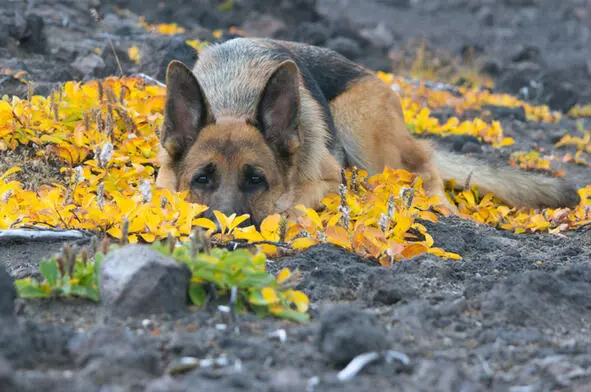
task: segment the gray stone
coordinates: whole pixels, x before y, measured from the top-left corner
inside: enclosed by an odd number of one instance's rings
[[[460,152],[464,154],[477,153],[483,152],[482,151],[482,147],[480,144],[469,141],[464,144],[461,149]]]
[[[277,371],[273,373],[270,379],[268,392],[289,392],[302,391],[306,390],[307,384],[307,380],[303,377],[298,369],[292,367],[288,367]]]
[[[405,9],[407,9],[411,7],[411,0],[378,0],[378,2],[389,6]]]
[[[102,302],[112,314],[123,316],[136,316],[160,313],[171,313],[186,310],[187,294],[191,273],[187,266],[169,257],[163,255],[148,246],[140,245],[130,245],[118,249],[108,254],[100,265],[100,293]]]
[[[314,45],[323,45],[330,37],[331,32],[330,27],[323,23],[303,22],[296,27],[295,32],[295,37],[297,41],[305,42]]]
[[[492,105],[483,105],[482,109],[490,112],[493,118],[497,120],[504,119],[510,119],[517,120],[523,122],[527,121],[526,113],[523,107],[519,107],[513,108],[504,106]]]
[[[85,75],[93,75],[98,72],[100,73],[106,66],[104,61],[100,55],[93,53],[83,56],[78,56],[74,62],[72,63],[72,67],[80,72]]]
[[[338,36],[327,41],[326,46],[331,49],[350,59],[354,59],[358,57],[363,53],[359,44],[359,43],[354,40],[353,39],[341,36]]]
[[[417,365],[412,378],[418,382],[420,380],[421,385],[427,385],[432,388],[429,390],[443,391],[484,391],[483,387],[475,383],[456,365],[449,361],[422,360]]]
[[[287,26],[283,21],[270,15],[266,14],[262,14],[255,19],[250,19],[244,22],[242,29],[247,36],[256,37],[275,37],[282,32],[286,30]]]
[[[145,392],[182,392],[187,390],[183,385],[169,375],[164,375],[166,376],[161,377],[150,382],[146,387]]]
[[[86,379],[78,376],[74,377],[67,377],[61,374],[50,374],[37,370],[26,370],[24,371],[15,372],[14,379],[15,388],[5,390],[11,392],[15,391],[24,392],[79,392],[98,391],[99,387],[91,383]],[[4,391],[1,385],[0,391]]]
[[[198,334],[181,331],[174,333],[170,341],[169,346],[170,350],[176,355],[184,357],[195,357],[199,358],[205,356],[209,349],[207,341],[203,336]]]
[[[105,45],[100,55],[104,63],[104,68],[95,70],[95,77],[107,77],[113,75],[120,75],[121,73],[120,65],[123,70],[131,68],[132,63],[126,50],[119,47],[112,48],[110,45]]]
[[[142,65],[149,66],[153,61],[158,69],[158,72],[155,78],[161,81],[165,81],[166,70],[170,61],[175,60],[181,61],[185,64],[194,64],[197,59],[197,52],[185,42],[185,38],[181,36],[172,36],[165,40],[159,39],[156,44],[157,46],[155,53],[147,54],[142,57]]]
[[[533,45],[520,45],[516,48],[511,56],[511,60],[516,63],[525,62],[529,62],[538,64],[542,64],[543,60],[541,50],[537,47]]]
[[[386,27],[385,23],[381,22],[373,29],[364,29],[360,31],[360,35],[369,41],[375,46],[379,48],[390,48],[394,43],[394,36],[390,30]]]
[[[321,324],[317,341],[318,349],[331,362],[337,365],[341,365],[345,364],[357,356],[361,354],[373,351],[380,351],[388,348],[388,341],[384,330],[376,325],[374,318],[367,313],[348,307],[337,307],[321,315]]]
[[[83,368],[81,374],[98,385],[124,383],[143,379],[147,377],[160,376],[164,370],[161,362],[157,345],[135,336],[125,328],[105,327],[98,327],[84,334],[78,335],[71,339],[68,345],[68,351],[77,366]]]
[[[10,31],[12,37],[17,40],[20,40],[26,37],[27,29],[27,22],[23,14],[17,12],[14,17],[12,21],[12,25]]]
[[[0,265],[0,317],[12,317],[14,313],[14,301],[17,295],[16,289],[9,275],[4,266],[5,265]]]
[[[0,354],[0,392],[14,390],[15,387],[14,382],[14,373],[12,368],[10,364],[3,355]]]
[[[0,355],[3,355],[14,367],[21,368],[23,367],[30,368],[36,364],[48,361],[55,365],[63,364],[69,361],[65,353],[67,345],[73,335],[73,331],[66,327],[59,325],[54,325],[47,323],[37,323],[29,320],[22,322],[18,322],[16,318],[6,318],[0,318]]]
[[[535,5],[536,1],[537,0],[504,0],[504,2],[506,5],[519,7],[531,6]]]
[[[410,300],[418,297],[417,281],[412,276],[405,274],[397,273],[393,274],[391,268],[379,268],[368,273],[360,291],[364,299],[370,304],[374,306],[388,305],[392,305],[404,300]]]
[[[484,6],[477,11],[476,16],[477,20],[487,26],[493,26],[495,21],[494,14],[491,8],[492,7]]]

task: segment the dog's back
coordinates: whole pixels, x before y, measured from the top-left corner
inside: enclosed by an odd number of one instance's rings
[[[193,71],[201,83],[214,113],[236,116],[252,116],[255,111],[258,97],[270,75],[281,62],[291,60],[297,64],[302,76],[304,87],[311,92],[315,100],[327,108],[328,102],[344,91],[351,82],[369,74],[367,70],[329,49],[291,42],[266,39],[257,39],[235,38],[220,44],[213,45],[202,51]]]

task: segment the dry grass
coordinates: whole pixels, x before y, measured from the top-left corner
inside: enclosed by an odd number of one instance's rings
[[[494,84],[493,80],[481,72],[482,68],[487,58],[479,55],[472,49],[468,49],[460,56],[454,56],[448,51],[430,48],[427,42],[423,40],[411,40],[399,51],[390,54],[394,74],[424,80],[444,82],[459,86],[470,87],[483,87],[492,88]]]
[[[61,165],[56,159],[50,158],[41,158],[36,156],[36,149],[29,146],[21,146],[14,151],[10,150],[4,151],[0,154],[0,173],[3,173],[12,167],[16,166],[20,167],[22,171],[12,174],[10,179],[21,182],[27,190],[36,191],[43,185],[49,185],[56,183],[66,185],[67,181],[66,176],[60,172]]]

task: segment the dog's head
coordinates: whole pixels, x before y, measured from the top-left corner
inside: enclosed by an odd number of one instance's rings
[[[178,191],[189,191],[190,201],[207,205],[210,211],[217,210],[226,213],[249,214],[253,223],[257,223],[270,213],[281,212],[290,206],[292,191],[291,181],[295,171],[295,157],[301,145],[300,118],[299,72],[295,63],[291,61],[283,62],[272,72],[260,94],[257,104],[256,115],[251,118],[215,117],[199,82],[191,70],[178,61],[169,63],[166,76],[167,92],[164,123],[160,133],[160,140],[162,145],[157,185]]]

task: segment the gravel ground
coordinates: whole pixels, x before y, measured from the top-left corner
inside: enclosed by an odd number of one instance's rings
[[[560,236],[540,234],[516,235],[456,218],[443,218],[438,224],[427,224],[437,246],[462,255],[463,261],[446,261],[424,254],[383,269],[333,246],[319,246],[268,264],[273,273],[285,266],[304,273],[299,288],[310,297],[312,322],[304,326],[278,320],[260,320],[250,314],[241,316],[236,324],[224,330],[218,326],[229,322],[217,309],[188,310],[180,314],[120,319],[112,316],[101,306],[78,300],[15,300],[11,279],[37,275],[38,260],[59,249],[63,242],[0,241],[0,391],[233,391],[337,391],[588,391],[591,380],[591,231],[589,227]],[[195,54],[184,42],[186,38],[213,40],[212,29],[237,26],[250,34],[300,40],[333,48],[369,67],[391,71],[392,53],[407,51],[414,39],[427,38],[431,49],[460,55],[472,46],[486,60],[484,69],[495,78],[498,90],[526,94],[529,101],[546,103],[558,110],[567,110],[576,103],[591,103],[591,2],[570,0],[557,4],[551,0],[435,0],[415,1],[277,0],[235,1],[232,10],[219,12],[220,1],[204,0],[198,8],[189,0],[154,1],[150,0],[39,0],[35,2],[7,1],[0,8],[0,69],[26,70],[41,95],[63,81],[119,74],[108,39],[115,45],[124,74],[142,72],[162,81],[165,66],[173,57],[191,63]],[[532,123],[497,113],[507,135],[516,138],[517,144],[498,151],[479,145],[472,153],[492,162],[506,161],[509,152],[540,146],[549,150],[562,135],[575,129],[574,121],[566,119],[557,124]],[[338,374],[355,355],[373,350],[404,353],[409,361],[380,357],[349,381],[339,381]],[[145,15],[149,23],[176,22],[188,29],[182,36],[171,37],[149,34],[137,24],[137,14]],[[566,176],[579,187],[591,183],[590,169],[565,164]],[[14,77],[0,77],[0,94],[26,95],[26,86]],[[133,44],[142,48],[142,68],[128,59],[127,48]],[[201,366],[181,373],[181,357],[201,359]],[[446,139],[441,143],[460,151],[469,140]],[[96,7],[102,19],[98,24],[87,10]],[[131,9],[130,13],[116,13],[114,6]]]

